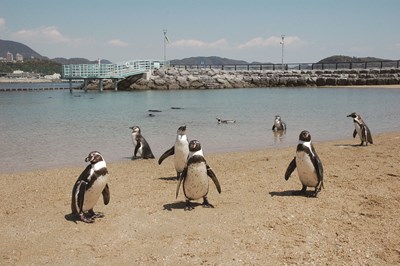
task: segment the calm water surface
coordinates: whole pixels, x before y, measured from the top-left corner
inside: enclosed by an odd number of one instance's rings
[[[249,89],[118,92],[108,92],[58,91],[0,92],[0,172],[10,172],[75,165],[85,165],[83,160],[91,150],[101,151],[108,162],[130,160],[133,150],[129,127],[133,125],[140,126],[156,157],[173,145],[177,128],[184,123],[188,126],[188,139],[198,139],[202,144],[205,153],[251,150],[296,145],[301,130],[309,130],[315,143],[326,140],[351,138],[353,130],[352,119],[345,116],[355,110],[360,113],[370,128],[373,134],[400,130],[400,89],[351,88],[257,88]],[[284,136],[276,136],[271,130],[275,114],[280,114],[289,128]],[[217,124],[216,117],[238,120],[236,124]],[[153,117],[149,117],[149,109],[161,110]],[[171,109],[171,107],[180,107],[183,109]],[[351,142],[359,143],[358,139]]]

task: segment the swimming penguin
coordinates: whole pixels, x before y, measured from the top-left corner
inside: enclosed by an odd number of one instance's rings
[[[359,136],[361,141],[360,147],[361,146],[364,144],[365,141],[365,145],[368,146],[368,143],[373,144],[372,136],[370,131],[368,127],[363,120],[360,115],[355,112],[354,112],[350,114],[346,117],[352,117],[353,119],[355,130],[354,128],[353,137],[354,139],[358,133]]]
[[[153,154],[149,145],[145,139],[141,134],[141,129],[137,126],[133,126],[129,128],[133,131],[131,135],[134,148],[134,153],[132,159],[134,159],[138,156],[144,159],[153,159],[155,158]]]
[[[309,186],[315,188],[313,195],[315,198],[323,185],[323,167],[321,161],[318,156],[311,142],[311,134],[307,131],[302,131],[299,136],[299,142],[297,146],[295,158],[291,161],[286,171],[285,176],[285,180],[288,180],[293,171],[297,168],[298,175],[303,187],[300,192],[300,193],[304,194]]]
[[[72,191],[72,202],[71,204],[72,214],[78,215],[81,221],[88,223],[94,222],[94,219],[103,217],[103,214],[96,214],[93,209],[102,193],[105,206],[110,202],[110,193],[108,185],[108,172],[105,160],[103,158],[100,152],[92,151],[84,161],[90,163],[77,179]]]
[[[194,208],[190,205],[190,201],[199,199],[203,197],[203,201],[202,205],[205,207],[209,207],[214,208],[214,206],[207,201],[207,196],[209,189],[209,181],[208,176],[212,179],[216,187],[218,192],[221,193],[221,188],[218,180],[216,176],[213,171],[206,162],[202,150],[200,142],[196,140],[192,140],[189,144],[189,149],[190,151],[188,159],[187,164],[179,179],[176,192],[176,197],[178,197],[180,185],[183,181],[183,190],[186,200],[186,206],[185,210],[190,210]]]
[[[273,131],[285,131],[286,129],[286,123],[282,121],[281,117],[278,115],[275,116],[274,124],[272,128]]]
[[[159,158],[158,162],[159,166],[161,164],[163,160],[172,155],[174,155],[174,161],[175,169],[177,173],[177,179],[179,179],[180,174],[181,174],[185,167],[189,152],[189,145],[188,140],[186,134],[186,125],[185,125],[178,128],[177,133],[175,144],[170,149],[163,153],[161,157]]]
[[[219,125],[220,124],[222,123],[227,124],[236,123],[236,120],[225,120],[218,118],[216,118]]]

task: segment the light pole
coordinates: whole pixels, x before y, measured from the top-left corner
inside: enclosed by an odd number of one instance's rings
[[[167,29],[165,29],[163,30],[164,36],[164,68],[166,64],[166,45],[167,39],[166,32],[167,34]]]
[[[280,44],[282,45],[282,49],[281,64],[281,68],[283,72],[284,68],[284,41],[285,35],[281,35],[282,42],[281,40]]]

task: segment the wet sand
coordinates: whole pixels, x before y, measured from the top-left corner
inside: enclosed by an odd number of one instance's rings
[[[203,208],[200,203],[191,211],[185,211],[183,192],[175,199],[176,182],[172,158],[167,158],[160,167],[155,160],[138,160],[109,164],[111,200],[107,207],[100,200],[94,210],[106,215],[91,225],[70,219],[71,191],[75,181],[86,165],[82,160],[82,166],[67,168],[7,174],[0,174],[1,216],[0,223],[0,265],[84,265],[282,265],[286,264],[347,265],[395,265],[400,263],[400,132],[392,132],[374,136],[374,144],[367,147],[356,146],[360,140],[351,138],[343,140],[326,142],[312,141],[323,163],[325,172],[325,186],[316,199],[295,194],[302,187],[295,172],[288,181],[284,181],[285,170],[295,153],[295,147],[206,155],[206,159],[216,174],[222,186],[222,193],[218,194],[212,181],[210,185],[209,200],[216,208]]]

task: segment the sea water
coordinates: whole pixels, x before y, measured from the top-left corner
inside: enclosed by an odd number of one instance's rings
[[[400,89],[368,88],[248,88],[242,89],[154,91],[116,92],[112,91],[92,92],[62,90],[58,91],[0,92],[0,172],[10,172],[80,165],[85,165],[84,158],[92,151],[97,150],[103,154],[107,162],[130,160],[133,152],[130,126],[139,125],[156,158],[174,144],[177,128],[182,125],[187,125],[187,133],[189,140],[196,139],[202,143],[205,154],[255,150],[276,147],[293,146],[297,144],[299,133],[303,130],[310,131],[314,143],[329,140],[351,138],[354,128],[352,119],[345,117],[352,112],[359,112],[371,130],[372,134],[400,130]],[[274,134],[271,130],[276,113],[280,115],[287,125],[287,131],[284,135]],[[217,124],[217,118],[237,120],[235,124]],[[350,144],[358,144],[360,139],[354,139]],[[159,112],[148,112],[155,109]]]

